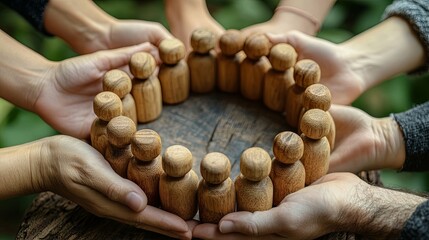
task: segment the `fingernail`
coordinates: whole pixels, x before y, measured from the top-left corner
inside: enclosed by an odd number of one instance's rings
[[[142,210],[143,204],[143,200],[141,196],[134,192],[131,192],[127,194],[126,201],[127,206],[133,210],[137,212],[141,210]]]
[[[221,233],[228,233],[233,231],[233,226],[234,226],[233,222],[229,221],[222,221],[220,224],[219,229]]]

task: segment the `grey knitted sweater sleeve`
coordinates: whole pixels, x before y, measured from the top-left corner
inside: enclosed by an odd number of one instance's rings
[[[403,132],[406,149],[406,158],[403,167],[402,171],[429,171],[429,102],[427,102],[410,110],[405,112],[393,115],[395,120],[399,125]]]
[[[390,5],[386,9],[383,18],[386,18],[392,16],[398,16],[403,18],[408,21],[424,46],[427,58],[425,59],[427,60],[424,66],[416,70],[420,72],[425,72],[429,70],[429,0],[396,0]]]
[[[49,0],[0,0],[3,3],[12,9],[13,9],[22,16],[32,25],[38,30],[47,35],[51,35],[45,31],[43,15],[44,15],[45,8]]]

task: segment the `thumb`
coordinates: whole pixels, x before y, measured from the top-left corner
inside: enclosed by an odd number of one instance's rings
[[[141,188],[133,182],[120,176],[115,172],[113,170],[100,153],[99,155],[104,166],[95,166],[94,169],[98,169],[103,172],[95,173],[91,173],[91,178],[86,182],[87,186],[99,192],[111,200],[122,204],[137,212],[142,211],[146,207],[147,203],[147,197]]]
[[[227,215],[220,221],[219,225],[219,229],[223,234],[228,233],[237,232],[242,233],[246,235],[256,236],[267,235],[280,232],[283,230],[281,228],[282,224],[279,220],[279,216],[281,213],[280,208],[276,207],[266,211],[258,211],[253,213],[247,212],[240,212],[232,213]]]

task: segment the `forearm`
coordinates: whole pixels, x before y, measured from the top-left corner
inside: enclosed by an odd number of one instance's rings
[[[42,158],[42,150],[46,140],[43,139],[38,141],[17,146],[4,148],[0,149],[0,183],[0,199],[4,199],[16,196],[29,194],[39,192],[45,190],[43,182],[41,180],[41,173],[38,171],[41,158]]]
[[[372,28],[339,45],[347,49],[346,53],[352,53],[348,56],[343,56],[345,60],[357,74],[361,76],[365,83],[364,89],[366,90],[375,85],[398,74],[407,72],[415,69],[423,64],[426,58],[422,44],[414,33],[409,24],[401,18],[397,17],[391,17]]]
[[[325,18],[329,12],[336,0],[325,0],[321,1],[309,0],[283,0],[279,3],[273,18],[277,18],[285,24],[292,24],[296,31],[297,30],[306,33],[310,35],[315,35],[318,31]]]
[[[48,32],[61,38],[69,44],[75,50],[80,53],[87,53],[92,52],[92,49],[96,49],[100,50],[109,48],[109,34],[110,28],[115,19],[106,13],[90,0],[76,0],[72,1],[64,0],[50,0],[45,10],[45,28]],[[95,43],[101,46],[92,46]]]
[[[34,105],[41,91],[43,78],[48,71],[52,63],[40,55],[16,41],[2,31],[0,29],[0,55],[0,67],[1,71],[0,78],[0,96],[13,104],[31,111],[34,111]]]
[[[358,186],[354,194],[349,197],[351,202],[343,206],[343,214],[339,226],[339,230],[353,232],[377,239],[394,239],[399,237],[406,222],[420,204],[428,200],[422,197],[407,193],[367,185],[365,186]]]

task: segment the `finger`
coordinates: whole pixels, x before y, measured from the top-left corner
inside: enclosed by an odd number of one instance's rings
[[[279,207],[276,207],[266,211],[258,211],[253,213],[247,212],[240,212],[232,213],[227,215],[220,221],[219,226],[219,230],[223,233],[239,232],[247,235],[256,236],[260,236],[279,233],[283,230],[282,227],[281,217],[282,212]]]
[[[113,201],[107,198],[103,195],[85,186],[77,185],[72,190],[74,197],[70,192],[66,192],[65,197],[75,201],[84,208],[97,216],[109,218],[135,226],[142,227],[153,227],[149,229],[157,232],[164,231],[171,232],[175,235],[185,235],[190,233],[188,226],[184,220],[177,216],[152,206],[146,206],[143,211],[135,212],[121,204]]]
[[[137,45],[110,50],[106,50],[98,52],[93,55],[87,55],[90,57],[94,57],[95,64],[99,71],[105,71],[122,67],[128,65],[129,62],[132,55],[135,53],[144,51],[150,53],[157,59],[159,59],[158,51],[156,47],[149,43],[143,43]]]
[[[88,154],[88,161],[92,166],[82,170],[84,172],[82,179],[84,185],[97,191],[111,200],[122,204],[137,212],[143,210],[147,204],[147,197],[140,187],[131,181],[123,178],[113,171],[113,170],[101,154],[94,149],[94,154],[92,159]]]
[[[284,240],[288,238],[281,237],[277,235],[272,234],[268,235],[260,236],[257,237],[235,232],[229,233],[221,233],[217,224],[200,224],[195,227],[192,236],[196,238],[207,239],[222,239],[226,240],[249,239],[255,240],[256,239],[271,239],[275,240],[280,239]]]

